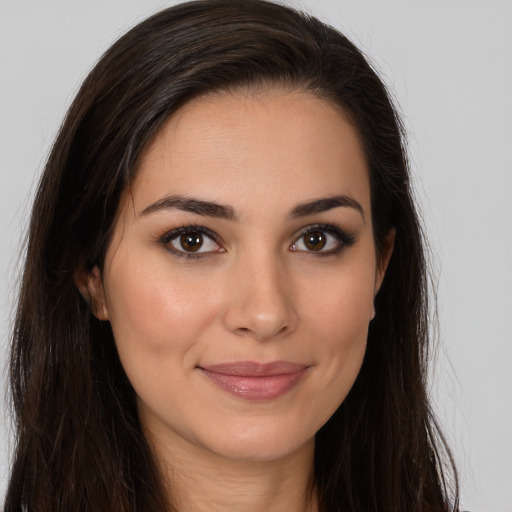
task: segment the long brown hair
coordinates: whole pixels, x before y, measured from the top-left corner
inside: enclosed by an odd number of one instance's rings
[[[31,217],[25,263],[12,342],[10,377],[16,432],[16,446],[4,512],[97,512],[169,511],[152,452],[143,436],[137,413],[134,392],[120,364],[109,324],[96,319],[75,287],[73,276],[78,269],[102,265],[121,195],[133,179],[139,156],[165,120],[187,101],[211,91],[275,86],[306,91],[339,105],[359,131],[370,173],[372,218],[378,250],[390,228],[397,230],[394,252],[376,302],[377,315],[370,325],[367,349],[362,369],[348,397],[316,436],[315,477],[323,511],[420,512],[458,510],[456,476],[449,452],[433,417],[426,392],[429,339],[428,285],[423,238],[411,194],[402,126],[385,87],[361,52],[343,35],[314,18],[263,0],[198,0],[164,10],[130,30],[107,51],[84,82],[67,115],[53,147],[39,185]]]

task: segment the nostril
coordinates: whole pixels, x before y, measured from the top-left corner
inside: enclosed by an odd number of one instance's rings
[[[266,335],[261,332],[261,329],[253,329],[246,327],[241,327],[236,329],[235,332],[238,335],[243,336],[250,335],[254,336],[258,338],[262,338],[272,337],[283,333],[287,331],[288,327],[285,325],[278,330],[274,332],[270,335]]]

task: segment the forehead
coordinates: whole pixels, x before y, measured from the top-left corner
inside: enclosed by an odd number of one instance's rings
[[[357,132],[338,106],[309,93],[274,90],[253,92],[226,92],[205,96],[189,102],[168,119],[146,150],[141,160],[132,188],[133,199],[138,210],[162,196],[170,194],[193,194],[203,198],[243,205],[269,202],[270,196],[284,205],[288,202],[301,202],[338,193],[357,195],[364,208],[369,206],[369,188],[367,166]]]

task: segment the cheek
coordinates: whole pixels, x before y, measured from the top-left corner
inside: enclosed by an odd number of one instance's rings
[[[154,263],[146,259],[143,265],[133,256],[123,258],[118,254],[115,264],[111,269],[107,288],[110,292],[106,298],[110,320],[119,354],[127,372],[136,370],[140,367],[154,371],[154,366],[173,366],[187,355],[199,338],[201,333],[211,321],[215,314],[215,297],[197,290],[197,283],[191,282],[185,274],[170,273],[168,268],[157,259]],[[131,269],[127,273],[122,269]]]
[[[322,405],[332,413],[346,397],[356,379],[362,364],[366,348],[368,328],[373,308],[373,298],[374,282],[368,269],[363,269],[345,273],[340,272],[337,278],[325,282],[322,292],[317,294],[315,300],[310,300],[308,313],[309,337],[313,342],[315,357],[323,366],[321,387],[325,390],[322,396]]]
[[[374,295],[374,282],[372,268],[361,267],[351,268],[330,275],[316,285],[313,298],[310,291],[308,301],[304,303],[304,307],[307,311],[306,315],[322,335],[322,337],[333,350],[339,349],[346,344],[361,343],[362,338],[365,342],[369,322],[372,316]]]

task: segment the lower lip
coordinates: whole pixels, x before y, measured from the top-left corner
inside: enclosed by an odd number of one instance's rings
[[[271,400],[280,397],[292,389],[306,372],[307,368],[296,372],[277,375],[256,376],[230,375],[211,371],[201,368],[202,373],[221,388],[235,396],[248,400]]]

